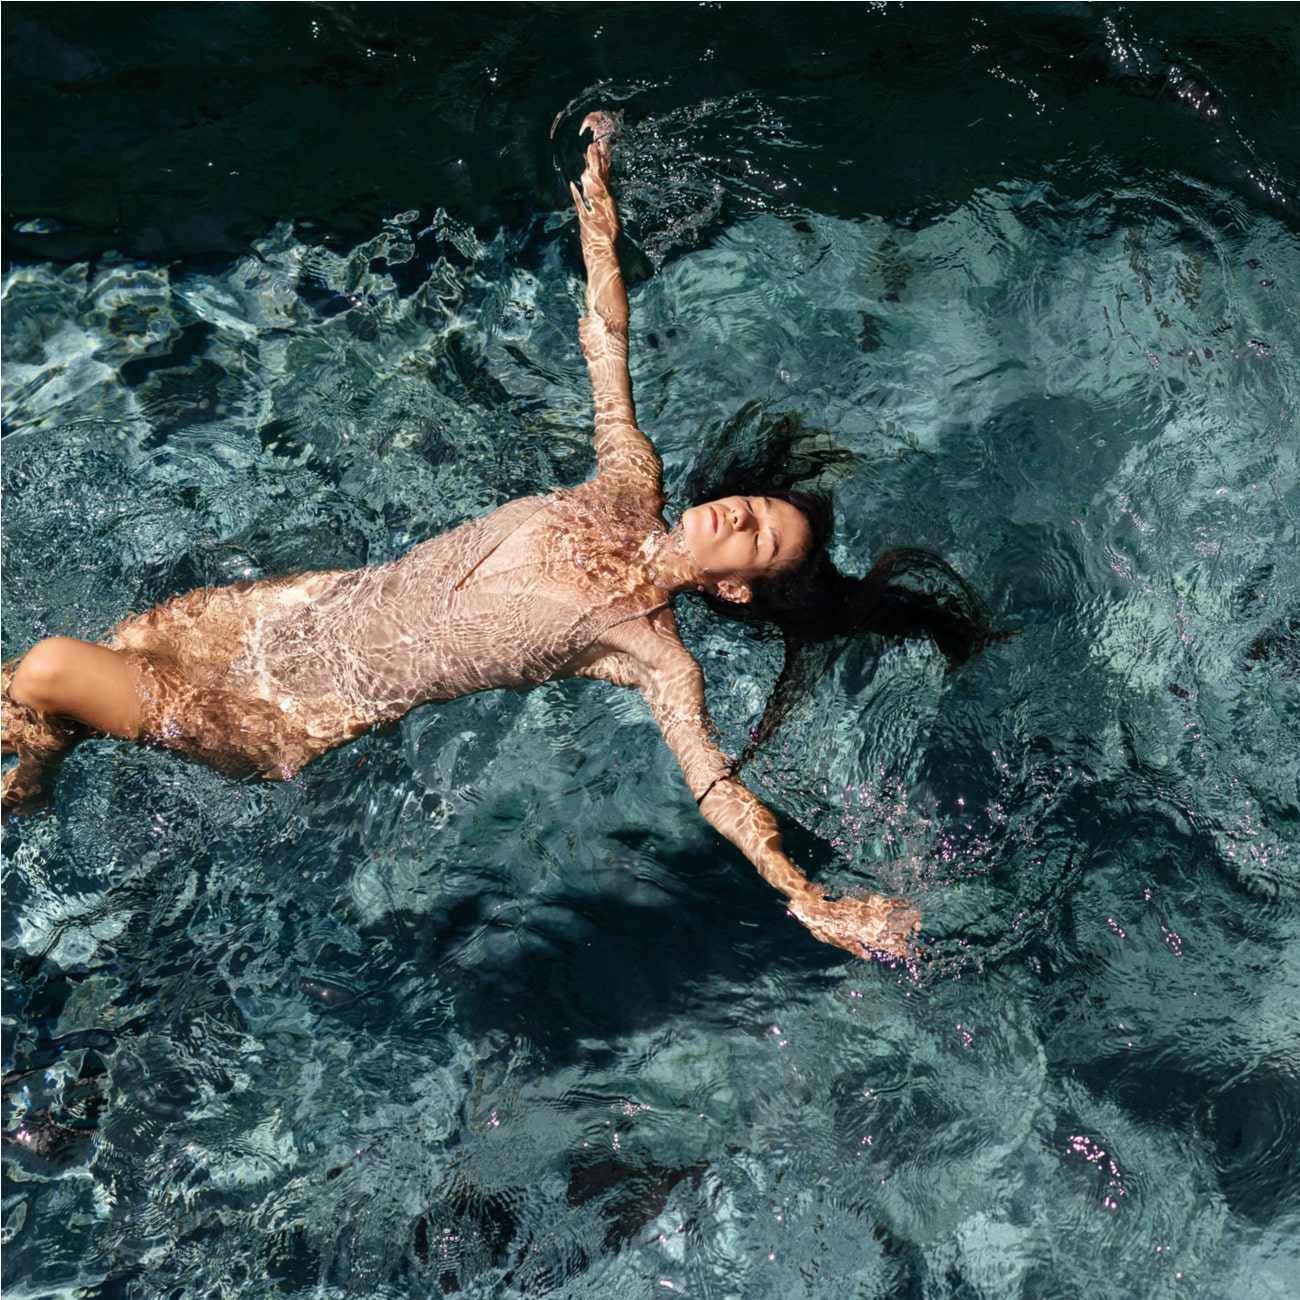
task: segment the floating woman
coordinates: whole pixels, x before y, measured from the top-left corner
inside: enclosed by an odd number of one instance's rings
[[[582,485],[512,502],[375,567],[301,574],[184,593],[115,627],[101,645],[59,636],[41,641],[3,672],[3,748],[19,760],[2,778],[5,817],[36,809],[47,800],[62,758],[81,739],[96,732],[159,746],[229,773],[287,779],[317,757],[422,704],[500,687],[527,688],[557,678],[584,676],[640,690],[706,820],[740,849],[816,938],[860,956],[905,956],[920,918],[903,900],[877,896],[831,898],[785,855],[774,816],[738,779],[738,767],[711,740],[701,670],[680,639],[670,605],[679,592],[699,592],[722,614],[776,622],[787,635],[787,661],[797,641],[869,632],[932,637],[954,666],[992,637],[978,597],[943,561],[925,551],[891,551],[861,580],[837,572],[826,551],[832,521],[825,503],[794,493],[753,489],[692,505],[670,530],[664,522],[661,460],[636,422],[628,363],[628,301],[615,251],[619,217],[608,185],[613,119],[592,113],[580,190],[573,186],[587,276],[586,314],[578,333],[593,387],[597,473]],[[905,570],[940,578],[948,599],[893,580]]]

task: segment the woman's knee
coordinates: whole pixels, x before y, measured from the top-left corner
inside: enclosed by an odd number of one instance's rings
[[[66,637],[54,637],[41,641],[24,656],[14,674],[8,694],[16,702],[43,713],[63,716],[122,737],[133,738],[139,734],[141,709],[133,675],[125,657],[101,645]]]
[[[16,702],[43,713],[60,713],[64,711],[61,707],[75,683],[80,651],[89,644],[66,637],[53,637],[40,641],[24,655],[14,674],[9,693]]]

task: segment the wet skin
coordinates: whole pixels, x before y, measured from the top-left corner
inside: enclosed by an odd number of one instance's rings
[[[727,581],[745,585],[757,578],[793,569],[801,563],[812,547],[812,533],[806,517],[795,505],[781,499],[762,496],[732,496],[692,507],[682,514],[681,526],[688,545],[703,574],[720,583]],[[748,600],[748,592],[732,599]]]

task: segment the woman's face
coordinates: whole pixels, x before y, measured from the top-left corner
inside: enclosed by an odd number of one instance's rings
[[[691,507],[682,514],[680,523],[687,543],[700,569],[716,582],[727,580],[743,583],[795,568],[807,557],[813,544],[812,531],[806,516],[794,505],[782,499],[763,496],[732,496]]]

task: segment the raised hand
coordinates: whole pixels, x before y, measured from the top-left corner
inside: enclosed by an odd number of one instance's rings
[[[586,165],[581,178],[581,189],[571,181],[570,187],[583,229],[585,239],[597,239],[612,245],[619,232],[617,207],[608,187],[611,156],[611,141],[617,132],[616,122],[609,113],[598,111],[586,115],[579,132],[591,131],[593,138],[585,153]]]
[[[610,142],[618,131],[618,124],[614,116],[602,109],[587,114],[580,127],[580,133],[591,132],[593,139],[586,151],[587,171],[604,182],[608,181],[610,158]]]

